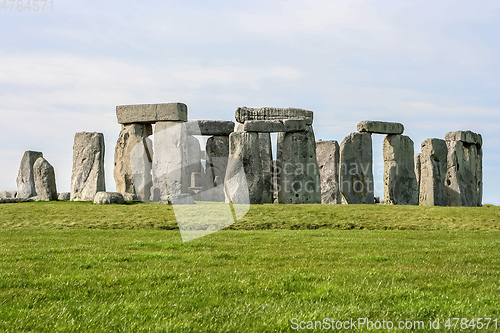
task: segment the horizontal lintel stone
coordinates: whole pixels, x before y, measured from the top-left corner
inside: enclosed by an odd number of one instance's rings
[[[481,134],[475,133],[471,131],[457,131],[453,132],[448,132],[445,136],[445,140],[448,141],[461,141],[466,143],[475,144],[481,146],[482,146],[482,138]]]
[[[151,124],[160,121],[187,121],[187,108],[186,104],[180,103],[162,103],[158,104],[149,104],[127,105],[121,105],[116,107],[116,112],[118,123],[122,124],[139,123],[146,123]]]
[[[260,132],[264,133],[281,132],[290,132],[305,131],[307,126],[305,120],[301,119],[287,119],[283,120],[251,120],[245,121],[244,126],[244,131],[249,132]]]
[[[186,123],[186,128],[188,135],[196,135],[219,136],[227,136],[234,131],[235,124],[233,121],[213,120],[191,120]]]
[[[364,132],[380,134],[401,134],[404,132],[404,128],[403,124],[399,123],[392,122],[372,121],[363,121],[357,124],[357,128],[358,132]]]
[[[297,119],[301,119],[305,120],[307,125],[311,125],[313,122],[313,113],[312,111],[296,108],[282,108],[268,107],[256,108],[240,107],[236,110],[235,115],[236,121],[240,123],[251,120],[274,120]]]

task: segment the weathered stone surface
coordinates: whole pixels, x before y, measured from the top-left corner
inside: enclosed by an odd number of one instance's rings
[[[341,197],[339,189],[340,148],[337,141],[324,141],[320,140],[316,142],[316,153],[319,169],[321,181],[321,204],[341,204]]]
[[[100,191],[106,191],[105,183],[104,160],[105,148],[104,135],[101,133],[80,132],[75,134],[73,150],[73,165],[71,181],[71,201],[93,201],[95,194]]]
[[[194,174],[200,174],[200,178],[203,168],[201,161],[201,148],[199,140],[193,136],[187,134],[187,140],[186,163],[185,168],[187,172],[186,178],[189,182],[189,187],[193,187],[191,180]]]
[[[374,204],[373,160],[372,145],[372,138],[370,133],[352,133],[343,140],[340,146],[340,191],[344,199],[347,204]]]
[[[278,151],[277,149],[280,170],[278,172],[279,191],[278,196],[280,203],[292,203],[296,204],[309,203],[321,203],[321,183],[319,169],[316,156],[316,143],[312,126],[308,126],[307,131],[299,132],[291,132],[278,135]]]
[[[417,179],[415,174],[414,155],[414,143],[408,136],[400,135],[387,135],[384,140],[383,146],[384,166],[384,199],[386,204],[409,205],[418,205],[419,201],[419,192]]]
[[[185,194],[180,194],[170,195],[170,196],[169,200],[172,205],[178,205],[195,204],[195,203],[192,197],[188,194],[184,193]]]
[[[160,198],[167,201],[169,196],[177,194],[187,193],[189,186],[189,179],[185,169],[186,163],[187,137],[185,123],[181,122],[159,122],[155,124],[154,145],[153,168],[153,186],[158,189]]]
[[[55,174],[54,169],[47,160],[42,157],[39,157],[33,166],[34,178],[36,192],[38,197],[40,201],[50,201],[57,200],[58,197],[57,192]]]
[[[213,183],[218,175],[224,179],[227,167],[229,152],[229,136],[211,136],[207,141],[205,150],[206,152],[206,158],[207,174]]]
[[[128,105],[116,106],[116,112],[118,123],[122,124],[139,123],[144,123],[151,124],[160,121],[187,121],[187,106],[182,103],[163,103],[159,104],[150,104]]]
[[[121,193],[125,201],[142,201],[137,194],[127,193]],[[149,201],[149,198],[148,199]]]
[[[445,180],[447,168],[447,146],[444,140],[434,138],[423,141],[421,145],[421,153],[420,157],[421,165],[420,190],[419,197],[419,204],[425,206],[448,206],[448,200],[445,189]]]
[[[226,201],[236,204],[258,204],[262,203],[262,197],[264,189],[264,179],[262,169],[262,161],[260,160],[259,143],[259,133],[239,132],[230,133],[229,140],[229,155],[227,169],[224,182],[226,190]]]
[[[448,132],[445,136],[445,140],[448,141],[461,141],[465,143],[474,144],[478,144],[476,145],[482,146],[482,138],[481,134],[475,133],[471,131],[456,131],[454,132]]]
[[[263,186],[262,203],[273,203],[273,167],[272,148],[271,137],[269,133],[258,133],[259,137],[259,145],[260,159],[262,163],[263,181]]]
[[[393,122],[371,121],[363,121],[357,124],[357,128],[358,132],[363,132],[383,134],[401,134],[404,132],[404,128],[403,124]]]
[[[227,136],[234,131],[235,124],[233,121],[213,120],[191,120],[186,123],[187,134],[190,135],[220,136]]]
[[[296,108],[277,108],[271,107],[253,108],[241,107],[237,109],[235,115],[236,121],[240,123],[244,123],[245,121],[256,120],[273,120],[296,119],[304,119],[307,125],[311,125],[313,122],[313,113],[312,111]]]
[[[286,119],[282,120],[253,120],[245,121],[244,125],[243,130],[249,132],[260,132],[265,133],[282,132],[286,132],[305,131],[307,127],[305,120],[301,119]]]
[[[461,141],[446,141],[448,150],[446,180],[445,187],[450,206],[460,206],[473,207],[482,205],[479,199],[480,194],[479,186],[481,182],[478,174],[479,164],[479,157],[477,145]]]
[[[71,197],[71,193],[69,192],[61,192],[63,193],[59,193],[58,196],[57,200],[60,201],[70,201]]]
[[[1,191],[0,194],[0,198],[3,199],[9,199],[16,198],[17,196],[17,192],[15,191]]]
[[[116,185],[116,191],[120,193],[126,193],[137,194],[141,201],[149,200],[151,194],[152,178],[151,174],[153,153],[152,141],[148,137],[152,131],[151,125],[147,124],[127,124],[122,126],[120,134],[115,147],[114,164],[114,177]]]
[[[477,149],[478,159],[476,175],[477,173],[477,194],[478,192],[477,201],[477,205],[478,207],[482,207],[483,190],[483,156],[482,147],[477,146]]]
[[[121,193],[113,192],[106,192],[100,191],[102,192],[97,192],[94,198],[93,203],[96,204],[124,204],[124,198],[122,194]]]
[[[21,161],[17,179],[17,197],[23,199],[31,197],[36,196],[35,182],[34,181],[33,166],[36,161],[39,157],[43,157],[43,154],[40,152],[30,151],[26,151],[23,156]]]
[[[415,152],[414,157],[415,173],[417,181],[417,185],[418,189],[420,189],[420,185],[421,169],[421,161],[420,159],[421,153],[416,153]]]

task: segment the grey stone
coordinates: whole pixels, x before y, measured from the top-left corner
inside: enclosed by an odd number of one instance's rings
[[[374,198],[373,163],[372,140],[371,133],[350,133],[342,142],[340,146],[340,191],[346,204],[374,204]]]
[[[404,128],[403,124],[393,122],[371,121],[363,121],[357,124],[357,128],[358,132],[363,132],[383,134],[401,134],[404,132]]]
[[[244,125],[243,130],[249,132],[262,132],[266,133],[281,132],[285,132],[306,131],[306,124],[305,120],[301,119],[285,119],[283,120],[253,120],[245,121]]]
[[[71,197],[71,193],[69,192],[61,192],[63,193],[59,193],[58,196],[57,200],[62,201],[70,201]]]
[[[105,182],[104,162],[105,148],[104,135],[101,133],[80,132],[75,134],[73,150],[73,165],[71,181],[71,201],[93,201],[95,194],[106,189]]]
[[[421,163],[420,189],[419,196],[419,204],[425,206],[448,206],[448,200],[445,188],[445,182],[447,167],[447,146],[444,140],[432,138],[434,139],[428,139],[422,142],[420,159]]]
[[[4,191],[0,192],[0,198],[3,199],[13,199],[17,197],[17,192],[15,191]]]
[[[184,193],[185,194],[175,194],[170,196],[169,199],[170,203],[173,205],[178,205],[195,204],[195,203],[192,197],[188,194]]]
[[[260,159],[262,163],[263,180],[263,184],[262,203],[273,203],[273,167],[272,148],[271,137],[269,133],[258,133],[259,137],[259,147]]]
[[[235,124],[233,121],[211,120],[191,120],[186,123],[186,127],[188,135],[193,135],[216,136],[227,136],[234,131]]]
[[[477,155],[478,153],[477,162],[477,172],[476,170],[477,178],[477,194],[478,192],[477,199],[477,205],[478,207],[482,207],[483,190],[483,154],[482,147],[477,146]]]
[[[409,205],[419,205],[419,191],[417,179],[415,174],[414,155],[414,143],[408,136],[400,135],[387,135],[384,140],[383,146],[384,166],[384,200],[386,204]]]
[[[186,162],[185,169],[187,172],[186,176],[189,183],[189,187],[193,187],[191,179],[195,173],[201,175],[203,168],[201,161],[201,148],[199,140],[193,136],[187,134],[187,141]]]
[[[36,161],[39,157],[43,157],[43,154],[40,152],[30,151],[26,151],[24,154],[20,164],[20,166],[17,178],[17,197],[23,199],[31,197],[36,196],[35,182],[34,181],[33,166]]]
[[[187,193],[189,185],[189,179],[185,168],[186,164],[187,146],[187,137],[185,123],[182,122],[164,121],[155,124],[154,145],[153,168],[153,186],[158,189],[160,198],[167,198],[172,195]]]
[[[316,156],[316,143],[312,126],[308,126],[308,130],[301,132],[291,132],[278,135],[278,157],[280,170],[277,172],[279,185],[278,197],[280,203],[291,203],[295,204],[316,203],[321,203],[321,183],[319,169]]]
[[[114,158],[114,177],[116,185],[116,192],[125,193],[137,194],[141,201],[149,200],[151,194],[152,178],[152,164],[153,152],[152,141],[147,137],[153,133],[150,124],[127,124],[122,126],[120,134],[116,144]]]
[[[450,206],[462,206],[473,207],[482,205],[479,199],[480,194],[479,185],[481,181],[478,174],[479,164],[479,160],[478,147],[474,144],[468,143],[461,141],[446,141],[448,150],[446,180],[445,187]]]
[[[307,125],[311,125],[313,122],[313,112],[308,110],[301,109],[295,108],[279,108],[271,107],[253,108],[241,107],[237,109],[235,115],[236,121],[240,123],[251,120],[273,120],[296,119],[304,119]]]
[[[38,197],[40,201],[50,201],[57,200],[58,197],[57,192],[55,174],[54,169],[47,160],[40,156],[36,161],[33,167],[35,186],[36,192]]]
[[[262,203],[262,197],[264,189],[264,179],[262,169],[262,163],[260,159],[259,144],[259,137],[258,133],[242,132],[235,132],[230,134],[229,139],[229,153],[228,164],[224,182],[225,186],[226,201],[235,204],[258,204]]]
[[[141,199],[137,194],[128,193],[121,193],[125,201],[145,201]],[[146,199],[149,200],[149,199],[150,198]]]
[[[100,191],[102,192],[97,192],[94,198],[93,203],[96,204],[124,204],[124,198],[122,194],[121,193],[113,192],[106,192]]]
[[[337,141],[324,141],[320,140],[316,142],[316,151],[321,181],[321,204],[341,204],[341,197],[339,189],[340,148]]]
[[[187,106],[182,103],[163,103],[159,104],[150,104],[128,105],[116,106],[116,112],[118,123],[122,124],[139,123],[145,123],[150,124],[162,121],[187,121]]]
[[[420,159],[421,153],[415,153],[414,156],[415,174],[416,176],[418,189],[420,189],[420,185],[421,169],[421,161]]]
[[[220,176],[224,179],[226,172],[228,162],[229,150],[229,136],[212,136],[207,140],[205,149],[206,153],[206,173],[209,181],[214,184],[216,176]]]
[[[445,136],[445,140],[448,141],[461,141],[465,143],[474,144],[478,144],[476,145],[482,146],[482,138],[481,134],[475,133],[471,131],[456,131],[454,132],[448,132]]]

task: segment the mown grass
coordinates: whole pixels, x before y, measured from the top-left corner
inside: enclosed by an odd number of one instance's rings
[[[44,331],[67,332],[291,332],[291,321],[294,317],[301,321],[366,317],[371,320],[422,321],[441,319],[441,332],[445,318],[500,318],[500,237],[498,208],[445,208],[362,206],[328,206],[309,205],[291,206],[275,205],[253,206],[247,217],[231,227],[235,229],[253,229],[276,228],[272,230],[226,230],[183,244],[178,230],[159,230],[176,228],[172,207],[153,205],[102,206],[80,203],[27,203],[0,205],[0,332],[37,332]],[[420,214],[421,220],[412,216],[412,212]]]
[[[358,229],[381,230],[500,230],[500,207],[491,206],[485,207],[439,207],[360,205],[270,205],[252,205],[247,215],[229,228],[247,230],[288,229],[339,229],[343,230]],[[35,202],[31,203],[5,204],[0,205],[0,228],[83,228],[106,229],[159,229],[174,230],[178,228],[172,206],[166,205],[144,204],[112,205],[95,205],[83,202]]]

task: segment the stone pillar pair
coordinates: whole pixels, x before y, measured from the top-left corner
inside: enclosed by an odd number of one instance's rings
[[[229,138],[229,160],[226,181],[227,187],[226,200],[235,203],[242,203],[246,200],[253,204],[272,203],[277,190],[278,203],[321,203],[319,171],[316,158],[315,141],[312,128],[313,112],[300,109],[265,108],[255,109],[243,107],[236,110],[236,119],[240,124],[237,132],[231,134]],[[277,162],[273,163],[270,133],[278,132]],[[233,181],[242,177],[239,170],[244,170],[244,181]]]
[[[40,201],[48,201],[57,200],[58,198],[54,168],[52,166],[43,156],[42,152],[26,151],[23,156],[20,166],[17,179],[17,192],[16,197],[20,199],[25,199],[35,197]]]
[[[386,134],[383,151],[384,159],[384,196],[386,204],[418,205],[418,188],[414,165],[414,151],[413,142],[409,137],[402,135],[404,128],[403,124],[396,123],[373,121],[364,121],[357,124],[358,133],[352,133],[344,139],[340,147],[340,173],[339,177],[340,191],[345,202],[349,204],[374,204],[373,154],[371,134]]]

